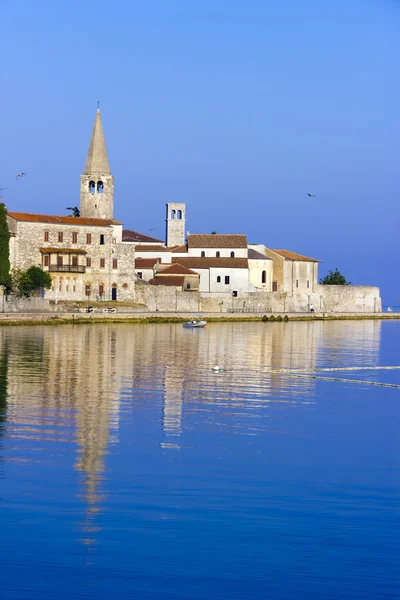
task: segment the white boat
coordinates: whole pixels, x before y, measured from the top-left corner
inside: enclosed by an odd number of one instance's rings
[[[203,328],[206,326],[207,322],[203,320],[198,321],[194,320],[186,322],[183,325],[183,327],[192,328]]]

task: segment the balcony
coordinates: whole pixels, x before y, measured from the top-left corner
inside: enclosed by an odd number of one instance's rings
[[[49,265],[48,270],[50,272],[71,273],[85,273],[86,271],[86,266],[78,265],[62,265],[52,264],[54,265]]]

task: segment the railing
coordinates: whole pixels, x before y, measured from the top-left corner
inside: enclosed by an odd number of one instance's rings
[[[81,273],[85,273],[86,271],[86,267],[81,265],[59,265],[55,264],[57,265],[49,265],[48,270],[50,272],[62,272]]]

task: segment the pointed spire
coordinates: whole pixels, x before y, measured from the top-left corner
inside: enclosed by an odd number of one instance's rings
[[[95,120],[84,172],[84,173],[89,175],[96,174],[111,174],[107,153],[100,113],[100,109],[98,107],[97,110]]]

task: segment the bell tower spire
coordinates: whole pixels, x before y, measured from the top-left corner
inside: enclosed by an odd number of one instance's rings
[[[98,106],[97,110],[87,157],[84,172],[80,178],[80,215],[83,217],[93,217],[107,219],[113,219],[114,189],[114,179],[111,173],[107,152],[99,107]]]

